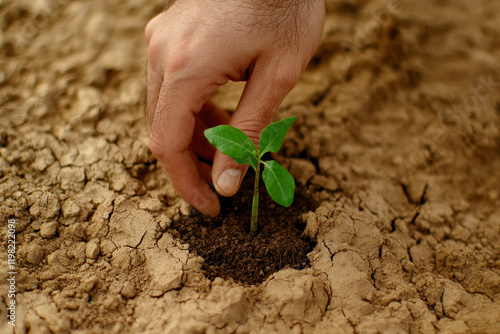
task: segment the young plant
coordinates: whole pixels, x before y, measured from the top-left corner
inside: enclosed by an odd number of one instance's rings
[[[254,234],[257,230],[260,168],[261,164],[264,166],[262,177],[268,192],[272,199],[279,204],[289,208],[294,199],[295,183],[293,178],[287,170],[275,161],[263,161],[262,158],[265,153],[270,152],[276,153],[281,147],[286,134],[290,126],[296,119],[296,117],[289,117],[271,124],[262,131],[257,149],[252,141],[243,131],[228,125],[222,125],[205,130],[204,134],[208,141],[224,154],[230,157],[236,162],[240,164],[246,164],[252,167],[255,171],[255,181],[250,232]]]

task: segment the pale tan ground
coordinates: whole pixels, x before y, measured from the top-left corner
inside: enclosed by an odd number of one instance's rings
[[[500,43],[500,3],[496,1],[400,1],[400,10],[390,12],[384,0],[328,1],[328,15],[323,42],[299,86],[285,99],[278,117],[293,115],[299,117],[281,155],[297,179],[314,189],[321,204],[315,212],[303,213],[308,235],[317,235],[318,244],[310,256],[312,268],[300,271],[285,268],[260,285],[250,287],[220,279],[210,282],[200,270],[202,259],[191,254],[188,247],[163,231],[188,207],[179,200],[147,148],[147,135],[143,121],[146,49],[142,31],[148,20],[161,10],[162,1],[44,1],[0,1],[0,172],[1,232],[5,241],[7,218],[16,218],[19,266],[16,333],[462,333],[500,333]],[[2,243],[0,257],[0,333],[12,333],[13,328],[6,324],[6,243]],[[239,84],[225,89],[216,98],[225,108],[235,106]]]

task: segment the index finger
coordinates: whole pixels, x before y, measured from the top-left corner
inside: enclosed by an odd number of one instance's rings
[[[220,208],[218,198],[200,174],[201,168],[207,168],[189,151],[195,126],[195,118],[194,113],[198,112],[211,94],[199,94],[204,91],[193,85],[184,85],[164,80],[157,98],[155,110],[151,113],[149,146],[152,152],[156,157],[167,174],[177,193],[189,203],[203,214],[214,216],[218,215]]]

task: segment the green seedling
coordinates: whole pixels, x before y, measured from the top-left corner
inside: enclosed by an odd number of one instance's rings
[[[252,141],[243,131],[228,125],[222,125],[205,130],[204,134],[208,141],[224,154],[230,157],[237,163],[251,166],[255,171],[255,180],[250,232],[255,234],[257,230],[259,195],[259,187],[260,169],[261,163],[264,167],[262,177],[268,192],[272,199],[279,204],[289,208],[294,199],[295,183],[293,178],[287,170],[275,161],[263,161],[262,158],[266,152],[272,152],[276,153],[281,147],[287,132],[292,123],[296,120],[296,117],[289,117],[271,124],[262,131],[257,149]]]

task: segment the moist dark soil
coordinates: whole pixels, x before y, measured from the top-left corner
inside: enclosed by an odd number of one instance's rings
[[[225,279],[231,278],[239,282],[251,285],[263,282],[267,277],[283,268],[288,266],[297,269],[302,269],[309,266],[309,261],[306,255],[314,248],[316,241],[300,238],[305,226],[300,219],[302,214],[315,209],[314,203],[307,189],[300,187],[296,187],[294,203],[288,208],[281,206],[273,201],[267,193],[262,183],[260,187],[259,218],[258,232],[254,235],[249,233],[254,180],[255,174],[249,171],[239,191],[235,196],[227,198],[221,197],[221,214],[215,218],[199,215],[185,216],[172,226],[179,233],[182,240],[190,244],[190,250],[204,258],[204,270],[207,277],[212,280],[219,276]]]

